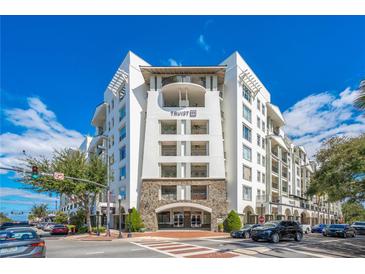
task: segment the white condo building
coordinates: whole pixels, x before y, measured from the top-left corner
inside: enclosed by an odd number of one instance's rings
[[[337,222],[341,217],[340,204],[327,203],[323,198],[310,200],[304,196],[316,164],[310,162],[303,147],[297,146],[287,138],[283,130],[285,121],[278,107],[272,104],[269,92],[237,51],[217,66],[193,66],[159,67],[152,66],[133,53],[129,52],[104,93],[104,100],[96,109],[91,123],[96,129],[95,137],[86,139],[82,149],[89,153],[96,153],[105,158],[107,153],[99,147],[108,145],[107,152],[111,177],[112,226],[117,224],[119,209],[117,197],[122,197],[121,205],[124,211],[135,206],[141,213],[146,227],[153,230],[168,228],[200,228],[216,230],[218,225],[232,209],[238,212],[244,223],[256,223],[261,214],[266,220],[279,219],[295,219],[308,224]],[[105,218],[106,210],[105,195],[100,195],[94,212],[98,211]],[[68,212],[72,206],[68,199],[63,199],[61,207]]]

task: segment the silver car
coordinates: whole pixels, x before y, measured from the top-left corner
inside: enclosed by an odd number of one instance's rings
[[[45,258],[46,254],[46,248],[45,243],[37,234],[33,229],[27,228],[19,229],[21,228],[17,228],[12,230],[11,229],[0,231],[0,258],[8,257],[19,258]]]

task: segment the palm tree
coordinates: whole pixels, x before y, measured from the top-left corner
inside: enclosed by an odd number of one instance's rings
[[[360,84],[360,90],[359,95],[354,102],[355,107],[356,107],[361,110],[364,110],[365,112],[365,80],[362,80]]]
[[[30,214],[36,218],[41,219],[47,216],[48,214],[48,205],[46,204],[41,204],[39,205],[34,205],[31,210],[31,212]]]

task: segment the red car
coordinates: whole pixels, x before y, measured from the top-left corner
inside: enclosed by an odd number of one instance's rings
[[[53,235],[59,234],[59,235],[63,234],[61,235],[67,235],[69,231],[69,228],[68,230],[67,226],[60,224],[56,224],[58,225],[54,225],[50,233]]]

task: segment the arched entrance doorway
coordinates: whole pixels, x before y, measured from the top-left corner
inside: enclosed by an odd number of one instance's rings
[[[310,224],[310,221],[309,214],[304,211],[301,213],[300,220],[301,218],[301,223],[304,224]]]
[[[172,203],[160,207],[155,210],[157,217],[158,229],[211,229],[211,217],[212,209],[208,207],[199,204],[191,203]]]
[[[257,223],[257,216],[254,212],[253,208],[250,206],[246,206],[243,211],[243,224],[253,224]]]
[[[292,219],[292,215],[290,209],[287,208],[285,211],[285,219],[287,220],[291,220]]]

